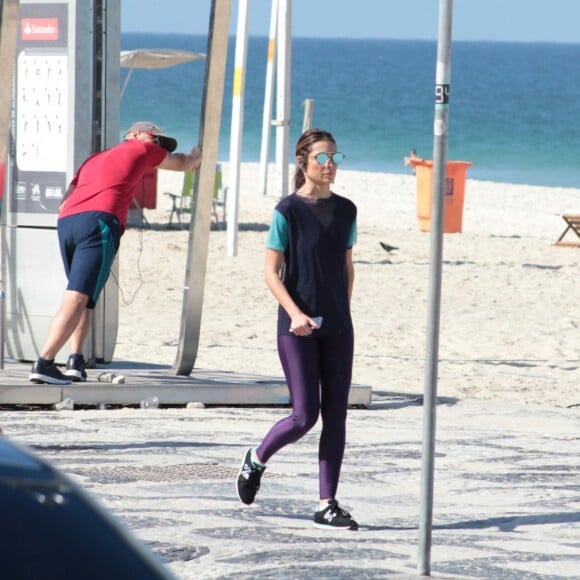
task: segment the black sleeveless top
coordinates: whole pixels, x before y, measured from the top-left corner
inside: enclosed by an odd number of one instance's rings
[[[300,309],[308,316],[323,316],[322,327],[315,331],[315,336],[332,336],[353,330],[348,297],[347,276],[345,261],[346,251],[352,247],[356,223],[357,208],[352,201],[335,194],[323,199],[309,199],[293,194],[278,202],[275,210],[285,219],[279,220],[287,229],[287,241],[285,245],[281,279],[287,290]],[[285,310],[280,305],[278,316],[278,335],[288,335],[291,321]]]

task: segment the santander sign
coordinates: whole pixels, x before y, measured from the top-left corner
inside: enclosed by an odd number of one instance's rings
[[[21,28],[22,40],[26,41],[55,40],[59,40],[59,23],[58,18],[23,18],[21,22]]]

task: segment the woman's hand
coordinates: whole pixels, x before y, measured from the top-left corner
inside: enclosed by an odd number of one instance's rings
[[[309,317],[302,313],[300,313],[291,317],[290,331],[294,334],[298,336],[308,336],[312,334],[313,330],[319,327],[313,319]]]

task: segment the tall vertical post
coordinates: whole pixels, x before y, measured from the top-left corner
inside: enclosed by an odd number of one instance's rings
[[[272,5],[269,35],[265,85],[261,147],[259,173],[259,180],[258,193],[266,196],[267,188],[267,181],[272,123],[273,96],[274,92],[276,44],[278,17],[278,0],[272,0]]]
[[[176,375],[188,376],[192,371],[198,351],[210,229],[212,216],[212,201],[214,189],[222,109],[231,6],[231,0],[212,0],[201,116],[199,144],[203,152],[203,159],[200,169],[196,173],[194,192],[196,201],[190,225],[180,333],[177,356],[172,370]]]
[[[430,266],[425,381],[422,459],[418,572],[422,575],[430,575],[430,564],[433,510],[435,437],[438,359],[439,342],[444,213],[444,204],[450,86],[451,41],[452,19],[452,0],[439,0],[439,20],[435,96],[434,140],[433,153],[434,167],[432,205]]]
[[[12,90],[15,65],[19,10],[19,0],[0,0],[0,166],[4,165],[7,160],[11,108],[12,104]],[[0,188],[4,188],[4,183],[1,183]]]
[[[303,133],[308,130],[312,128],[313,121],[314,105],[314,99],[305,99],[304,104],[303,102],[304,108],[304,114],[302,130]]]
[[[6,197],[6,191],[4,193],[6,162],[7,164],[10,129],[10,118],[12,106],[12,95],[16,56],[17,33],[19,22],[19,0],[0,0],[0,181],[0,218],[2,211],[2,207],[6,205],[3,201],[2,194]]]
[[[91,24],[93,47],[91,54],[93,95],[92,112],[92,125],[93,131],[91,153],[101,151],[118,143],[120,120],[120,97],[118,89],[120,82],[120,62],[118,56],[121,52],[120,11],[120,4],[107,0],[93,0],[93,7],[91,11]],[[91,330],[84,348],[88,361],[112,361],[118,329],[119,291],[117,283],[119,266],[119,257],[112,266],[112,274],[105,286],[96,307],[91,312]]]
[[[227,198],[227,252],[230,257],[237,255],[240,173],[240,165],[242,149],[244,92],[248,37],[248,16],[250,0],[239,0],[235,53],[232,111],[231,123],[229,177],[229,194]]]
[[[278,21],[278,46],[277,105],[275,127],[276,125],[276,159],[278,183],[278,197],[285,197],[288,193],[289,155],[290,107],[291,51],[291,0],[279,0]]]
[[[12,92],[15,64],[19,9],[19,0],[0,0],[0,227],[3,227],[2,214],[6,195],[4,191],[5,183],[5,174],[8,152],[10,116],[12,101]],[[2,265],[0,277],[0,369],[4,369],[5,335],[5,294],[3,286],[4,282],[4,257],[3,235],[0,235],[0,250]]]

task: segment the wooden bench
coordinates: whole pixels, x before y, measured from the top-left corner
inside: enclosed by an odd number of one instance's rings
[[[558,239],[554,244],[560,246],[565,246],[580,247],[580,218],[580,214],[563,214],[562,218],[567,224],[565,229]],[[579,241],[563,241],[563,239],[570,230],[575,233],[579,240]]]

